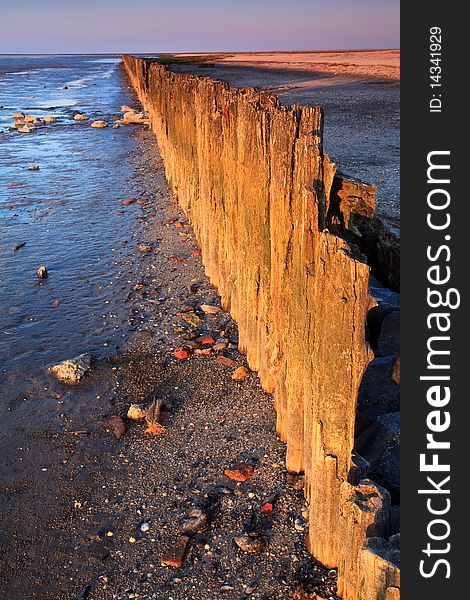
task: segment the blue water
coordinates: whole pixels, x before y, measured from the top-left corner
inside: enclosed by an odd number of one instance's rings
[[[118,116],[121,104],[135,103],[118,56],[0,56],[0,190],[0,380],[9,387],[40,382],[49,363],[85,352],[103,356],[117,348],[128,326],[124,298],[130,258],[127,242],[131,223],[129,214],[117,214],[124,209],[120,200],[138,195],[140,191],[131,156],[138,146],[138,127],[94,129],[89,126],[92,118],[106,119],[111,125]],[[42,118],[49,115],[57,118],[57,122],[38,128],[30,135],[9,130],[13,124],[11,115],[18,111]],[[49,270],[49,279],[42,281],[37,278],[36,271],[41,264]],[[73,117],[78,111],[91,117],[89,122],[75,122]],[[27,244],[15,253],[12,248],[23,242]],[[39,165],[40,171],[27,170],[30,165]]]

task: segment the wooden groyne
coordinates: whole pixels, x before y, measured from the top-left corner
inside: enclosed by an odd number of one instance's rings
[[[286,467],[293,472],[305,471],[305,493],[310,505],[308,548],[315,558],[328,567],[338,567],[339,593],[343,599],[391,600],[399,597],[399,570],[393,557],[394,540],[389,541],[390,494],[367,478],[367,462],[353,452],[357,396],[364,372],[373,355],[365,340],[367,314],[373,303],[369,291],[369,266],[341,236],[341,229],[350,228],[352,213],[368,219],[373,213],[373,188],[335,175],[337,170],[323,150],[321,107],[281,106],[276,96],[249,88],[235,89],[209,78],[173,73],[163,66],[137,57],[123,56],[124,66],[155,131],[170,186],[189,219],[201,248],[206,274],[219,291],[223,305],[238,323],[240,346],[267,391],[274,393],[278,432],[287,445]]]

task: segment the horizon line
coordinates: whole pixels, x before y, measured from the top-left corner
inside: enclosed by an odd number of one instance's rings
[[[90,56],[97,56],[112,55],[114,56],[128,54],[169,54],[173,55],[184,54],[199,54],[203,55],[210,54],[264,54],[275,53],[279,54],[294,53],[316,53],[339,52],[362,52],[385,51],[399,51],[400,47],[371,47],[367,48],[341,48],[319,49],[300,50],[296,49],[284,50],[278,50],[274,49],[268,50],[231,50],[189,51],[127,51],[85,52],[0,52],[0,56],[69,56],[73,55]]]

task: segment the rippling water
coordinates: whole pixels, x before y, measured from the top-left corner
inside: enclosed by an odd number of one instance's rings
[[[0,190],[0,380],[10,385],[41,380],[45,365],[86,351],[101,356],[115,349],[125,333],[126,321],[123,302],[126,262],[129,252],[126,245],[130,223],[128,213],[122,215],[122,199],[138,195],[129,156],[137,145],[135,128],[92,129],[90,123],[73,121],[73,114],[81,112],[93,118],[103,118],[111,122],[118,117],[120,105],[130,103],[131,94],[118,57],[102,56],[0,56]],[[40,117],[53,116],[58,119],[28,135],[8,130],[13,124],[11,116],[17,110]],[[40,281],[35,274],[41,264],[49,270],[49,279]],[[23,241],[27,244],[16,252],[11,250]],[[40,171],[27,170],[30,165],[39,165]]]

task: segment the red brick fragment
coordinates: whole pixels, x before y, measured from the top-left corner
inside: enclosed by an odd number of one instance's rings
[[[181,347],[180,348],[176,348],[173,353],[176,358],[180,360],[188,359],[190,357],[190,353],[185,349]]]
[[[215,361],[217,364],[221,364],[225,366],[232,366],[234,363],[235,362],[231,359],[227,357],[220,355],[216,357]]]
[[[170,566],[180,568],[183,566],[187,551],[190,538],[187,536],[179,536],[175,542],[168,550],[165,554],[161,559],[161,564],[165,566]]]
[[[207,345],[214,344],[215,340],[213,336],[209,334],[205,334],[207,335],[198,336],[200,337],[196,338],[196,342],[201,345]]]
[[[238,468],[224,470],[224,474],[231,479],[235,481],[242,482],[246,481],[252,477],[255,471],[254,467],[251,465],[245,465]]]

